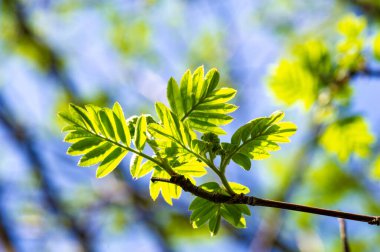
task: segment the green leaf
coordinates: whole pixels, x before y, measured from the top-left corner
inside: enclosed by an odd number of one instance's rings
[[[317,98],[318,90],[318,81],[313,73],[312,73],[303,65],[297,61],[292,61],[283,59],[279,63],[273,70],[268,79],[269,86],[275,97],[280,101],[284,103],[289,106],[294,104],[299,101],[304,104],[305,109],[309,109]]]
[[[105,133],[105,137],[113,140],[117,140],[115,138],[115,133],[114,128],[112,123],[113,119],[112,114],[107,110],[103,109],[98,112],[98,117],[101,123],[102,131],[103,132]]]
[[[76,116],[82,118],[83,121],[86,126],[87,129],[93,129],[91,130],[95,131],[95,129],[91,120],[90,119],[86,110],[74,104],[70,104],[70,108],[71,114],[76,114],[79,116]]]
[[[228,222],[234,226],[238,228],[246,228],[246,222],[244,217],[243,216],[240,208],[235,206],[236,205],[228,204],[222,204],[221,208],[220,209],[222,217]]]
[[[218,232],[220,227],[221,217],[220,211],[216,211],[218,212],[213,216],[210,218],[209,223],[209,229],[212,237],[213,236],[217,235]]]
[[[232,188],[235,193],[239,194],[243,193],[244,194],[248,194],[250,192],[249,188],[245,186],[235,182],[228,182],[231,188]]]
[[[191,203],[189,207],[189,210],[194,210],[200,208],[204,208],[207,204],[211,203],[207,200],[199,197],[195,197],[193,201]]]
[[[209,225],[209,229],[212,236],[218,232],[220,224],[221,216],[228,222],[238,228],[246,228],[246,223],[245,219],[243,215],[250,215],[250,211],[246,205],[237,204],[215,203],[199,197],[195,197],[189,206],[189,210],[192,211],[190,218],[193,228],[197,228],[203,225],[208,221]],[[210,192],[214,192],[221,193],[225,192],[217,183],[213,182],[209,182],[202,185],[200,187]],[[249,192],[249,190],[246,186],[233,182],[229,182],[230,185],[236,193],[243,193],[245,194]]]
[[[78,114],[74,114],[74,115],[69,112],[65,111],[63,112],[59,112],[58,115],[59,117],[68,123],[73,125],[77,125],[81,127],[84,127],[84,125],[83,121],[79,115]]]
[[[205,224],[206,222],[210,220],[210,218],[217,214],[217,213],[219,209],[219,204],[215,204],[210,202],[210,203],[206,205],[202,208],[199,208],[193,211],[190,217],[191,225],[192,223],[193,228],[198,228]]]
[[[116,102],[113,107],[114,117],[115,122],[117,130],[117,132],[121,141],[126,145],[129,146],[131,141],[131,137],[128,125],[127,125],[125,117],[122,109],[119,103]]]
[[[97,178],[101,178],[107,175],[115,169],[119,164],[125,156],[127,153],[127,151],[119,147],[118,147],[109,154],[101,163],[98,168],[96,172],[96,176]]]
[[[372,178],[378,180],[380,180],[380,155],[378,155],[373,163],[372,162],[371,169],[371,173],[370,173]]]
[[[219,73],[216,68],[212,68],[214,69],[209,70],[205,78],[205,82],[207,82],[207,95],[209,95],[214,91],[217,86],[219,82],[220,77]]]
[[[249,171],[251,167],[251,162],[249,157],[241,153],[237,153],[232,156],[232,160],[237,164],[246,170]]]
[[[92,136],[87,138],[86,138],[79,141],[73,144],[68,148],[67,153],[67,154],[72,155],[80,155],[85,154],[93,149],[99,145],[102,141],[101,139]]]
[[[100,121],[98,116],[98,112],[102,109],[100,107],[90,104],[86,105],[85,106],[86,111],[87,109],[89,119],[90,119],[95,129],[95,133],[97,134],[101,134],[105,136],[105,132],[103,132],[103,129]]]
[[[82,156],[78,163],[78,166],[86,167],[87,166],[91,166],[103,161],[114,148],[110,142],[102,142],[102,144],[97,147],[89,152]]]
[[[331,124],[326,128],[322,135],[320,139],[320,143],[328,153],[331,153],[337,156],[340,161],[344,162],[348,161],[349,158],[353,153],[362,158],[367,157],[370,153],[370,149],[375,140],[374,135],[370,131],[368,126],[366,122],[363,118],[358,116],[355,116],[342,119]]]
[[[116,103],[113,109],[105,108],[101,108],[94,105],[86,105],[84,108],[71,104],[68,111],[58,114],[69,124],[62,129],[68,132],[63,140],[72,144],[66,152],[70,155],[83,155],[79,161],[77,166],[90,166],[100,164],[97,170],[97,178],[105,176],[115,169],[128,152],[130,141],[130,134],[120,105]]]
[[[190,159],[185,163],[173,168],[176,172],[180,174],[185,175],[196,177],[200,177],[205,175],[207,172],[205,168],[205,164],[201,162],[197,161],[193,159]]]
[[[364,17],[360,17],[353,14],[349,14],[345,16],[340,20],[339,21],[337,25],[337,30],[343,35],[350,38],[358,37],[364,30],[366,27],[366,20]]]
[[[377,33],[375,37],[374,36],[373,47],[373,52],[376,59],[380,61],[380,33]]]
[[[140,178],[144,176],[153,170],[156,165],[155,163],[149,160],[145,162],[142,164],[143,157],[136,154],[134,154],[131,159],[130,164],[130,171],[133,178],[136,179]]]
[[[140,165],[136,166],[136,167],[132,169],[131,167],[131,174],[134,179],[137,179],[142,177],[146,175],[153,170],[156,165],[156,164],[149,160],[148,160],[141,165],[141,163],[140,161]],[[132,161],[131,159],[131,163],[132,165]]]
[[[173,205],[172,199],[177,199],[180,197],[182,189],[180,187],[170,183],[162,182],[150,182],[150,195],[153,200],[156,200],[159,194],[161,193],[164,199],[169,205]],[[170,175],[165,171],[159,167],[156,167],[153,172],[152,177],[156,177],[166,179],[170,179]]]
[[[280,112],[274,112],[271,116],[254,119],[238,129],[233,135],[230,142],[235,146],[229,154],[232,159],[238,152],[252,159],[258,159],[256,160],[264,159],[270,156],[269,152],[279,150],[280,148],[278,143],[285,143],[290,141],[289,137],[293,135],[297,129],[294,123],[286,122],[280,122],[284,116],[284,113]]]
[[[142,150],[143,150],[144,147],[146,142],[147,121],[145,116],[140,116],[137,121],[136,126],[134,137],[134,143],[137,149]]]
[[[156,110],[162,124],[152,123],[148,125],[148,131],[153,137],[158,147],[161,154],[166,155],[166,151],[168,147],[173,148],[171,147],[178,148],[179,152],[188,153],[192,153],[191,146],[192,140],[196,138],[196,134],[187,126],[180,121],[175,114],[170,111],[164,104],[160,103],[156,103]]]
[[[132,176],[132,178],[137,179],[138,177],[138,170],[140,169],[143,158],[139,155],[135,154],[133,154],[130,161],[130,172]]]
[[[174,114],[175,113],[178,117],[182,117],[184,114],[183,106],[182,101],[181,94],[177,83],[174,78],[170,78],[167,89],[167,97],[171,108]]]
[[[225,131],[218,126],[226,125],[234,119],[226,114],[237,110],[237,106],[230,104],[225,104],[235,96],[236,90],[229,88],[214,89],[217,87],[219,80],[219,74],[216,69],[211,69],[204,78],[204,70],[202,65],[201,67],[197,68],[193,74],[188,69],[181,80],[179,89],[176,81],[172,78],[170,79],[168,84],[167,95],[172,112],[179,118],[193,129],[203,133],[208,132],[213,132],[217,134],[225,134]]]
[[[64,139],[64,141],[70,143],[74,143],[85,138],[92,137],[93,135],[93,134],[87,131],[80,128],[75,128],[67,134]]]
[[[198,161],[193,157],[189,158],[185,157],[186,162],[177,164],[176,165],[172,165],[172,169],[177,173],[183,175],[188,178],[194,183],[193,177],[200,177],[206,174],[207,172],[204,164]],[[180,187],[169,183],[163,182],[158,182],[152,183],[151,181],[150,186],[150,194],[153,200],[156,200],[157,196],[161,193],[165,201],[170,205],[172,205],[172,199],[177,199],[181,196],[182,188]],[[170,175],[159,167],[155,167],[152,177],[154,177],[170,179]],[[168,160],[171,161],[171,159]]]
[[[183,76],[182,77],[180,84],[180,91],[183,104],[184,111],[186,112],[190,110],[193,105],[192,103],[193,101],[192,96],[193,96],[192,92],[193,88],[193,84],[190,70],[187,70]]]

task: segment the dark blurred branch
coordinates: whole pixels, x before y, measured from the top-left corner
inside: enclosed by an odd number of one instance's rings
[[[372,77],[380,78],[380,69],[365,68],[361,73],[367,76]]]
[[[344,219],[338,218],[340,230],[340,235],[342,242],[343,248],[343,252],[350,252],[350,248],[349,246],[347,232],[346,227],[346,223]]]
[[[3,222],[2,217],[0,217],[0,242],[3,246],[4,247],[6,252],[14,252],[15,250],[12,243],[10,236],[10,235],[8,232],[8,231]]]
[[[22,1],[16,0],[3,0],[1,4],[4,11],[12,15],[15,26],[17,37],[13,43],[26,43],[34,49],[43,60],[43,62],[34,62],[38,65],[44,65],[40,67],[53,77],[58,80],[57,84],[63,87],[67,94],[71,100],[75,100],[77,93],[75,86],[65,73],[65,67],[64,62],[61,58],[59,54],[45,42],[41,39],[29,24],[26,13],[26,9]]]
[[[8,109],[7,105],[0,95],[0,122],[14,139],[19,146],[21,150],[24,150],[25,154],[31,165],[31,167],[41,187],[45,201],[48,205],[53,213],[57,215],[62,224],[63,224],[77,237],[83,252],[84,251],[95,251],[92,247],[90,236],[83,227],[79,224],[77,220],[65,210],[65,206],[59,199],[55,188],[51,183],[47,176],[48,170],[35,148],[33,138],[27,134],[27,130],[12,117],[12,113],[10,109]]]
[[[0,206],[0,244],[2,245],[6,252],[12,252],[16,251],[13,244],[11,237],[10,231],[8,227],[6,226],[5,222],[6,216],[3,209],[4,208],[1,204]],[[0,200],[2,197],[2,182],[0,179]]]
[[[132,198],[133,205],[136,209],[141,218],[150,231],[153,232],[158,239],[160,249],[164,252],[171,252],[173,251],[172,247],[167,230],[157,221],[155,217],[155,213],[156,213],[151,205],[151,202],[148,202],[146,197],[141,195],[136,189],[130,186],[126,183],[127,187],[126,188],[127,192]]]
[[[34,32],[32,27],[29,25],[25,11],[25,8],[21,1],[5,0],[4,2],[4,6],[10,13],[14,13],[19,39],[28,41],[28,43],[33,45],[46,61],[46,69],[47,73],[57,80],[57,84],[63,88],[71,101],[80,103],[80,98],[78,97],[78,93],[74,85],[66,73],[64,63],[59,54],[57,53]],[[145,223],[156,236],[159,239],[161,251],[172,251],[169,241],[168,235],[160,224],[152,218],[153,214],[149,209],[153,208],[142,203],[143,196],[137,191],[130,188],[128,190],[130,194],[132,194],[133,205],[143,217]],[[81,230],[78,234],[82,233],[85,234],[85,230]],[[45,176],[42,171],[38,176]],[[56,206],[57,209],[65,206]]]
[[[216,203],[239,204],[244,204],[252,206],[260,206],[272,208],[276,208],[293,211],[310,213],[320,215],[343,218],[362,222],[366,222],[372,225],[380,225],[380,217],[376,216],[361,215],[338,211],[319,208],[296,204],[265,199],[260,198],[252,196],[247,196],[243,194],[237,194],[230,196],[222,193],[210,192],[202,188],[195,185],[188,179],[182,175],[175,175],[168,179],[158,178],[154,177],[150,180],[153,182],[164,182],[174,184],[179,186],[185,191],[192,193],[192,194]]]
[[[357,7],[366,14],[374,18],[379,19],[380,19],[380,5],[378,1],[372,1],[364,0],[366,1],[360,0],[344,0],[347,2]]]

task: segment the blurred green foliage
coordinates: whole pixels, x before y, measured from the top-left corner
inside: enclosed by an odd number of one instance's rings
[[[345,118],[328,125],[320,140],[321,145],[325,148],[326,151],[334,154],[338,157],[340,161],[346,162],[350,156],[350,155],[355,154],[362,158],[368,157],[371,151],[371,145],[374,143],[375,139],[372,133],[370,133],[368,126],[364,118],[356,116],[353,117]]]

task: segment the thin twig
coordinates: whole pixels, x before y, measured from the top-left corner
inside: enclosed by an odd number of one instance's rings
[[[153,182],[162,182],[171,183],[180,186],[183,190],[191,193],[197,196],[208,200],[216,203],[239,204],[244,204],[254,206],[259,206],[282,209],[315,214],[320,215],[335,217],[353,220],[362,222],[366,222],[372,225],[380,225],[380,217],[376,216],[362,215],[345,212],[338,211],[312,207],[284,202],[265,199],[260,198],[252,196],[247,196],[243,194],[237,194],[230,196],[220,193],[207,191],[202,188],[195,185],[188,179],[182,175],[179,174],[168,179],[154,177],[150,180]]]
[[[347,232],[346,227],[346,223],[344,219],[340,218],[338,219],[339,223],[340,231],[340,236],[342,241],[343,247],[343,252],[350,252],[350,248],[349,246]]]

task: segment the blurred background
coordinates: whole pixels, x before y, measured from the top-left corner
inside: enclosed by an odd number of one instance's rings
[[[127,116],[143,113],[153,113],[154,101],[166,101],[166,83],[171,76],[179,79],[186,70],[202,65],[207,69],[217,67],[221,74],[222,84],[239,90],[235,103],[241,108],[232,115],[237,119],[225,128],[229,135],[222,138],[227,140],[238,127],[255,117],[266,116],[279,108],[287,113],[287,120],[295,122],[299,129],[292,142],[266,160],[254,162],[249,174],[232,163],[228,172],[230,179],[248,185],[255,196],[371,215],[380,215],[380,146],[377,138],[380,133],[379,95],[380,91],[380,35],[380,3],[374,0],[327,0],[311,1],[289,0],[246,1],[166,0],[53,0],[1,0],[0,24],[0,251],[211,251],[342,251],[338,221],[332,218],[253,207],[246,229],[235,229],[225,222],[217,237],[210,237],[207,228],[192,229],[187,208],[192,197],[186,194],[170,208],[160,197],[155,203],[149,198],[148,177],[134,182],[129,173],[129,155],[114,173],[102,179],[95,179],[95,168],[80,168],[76,166],[78,158],[65,155],[68,144],[62,142],[61,123],[57,118],[57,112],[66,108],[69,102],[109,106],[119,100]],[[380,228],[348,220],[347,226],[351,251],[378,251],[380,240]]]

